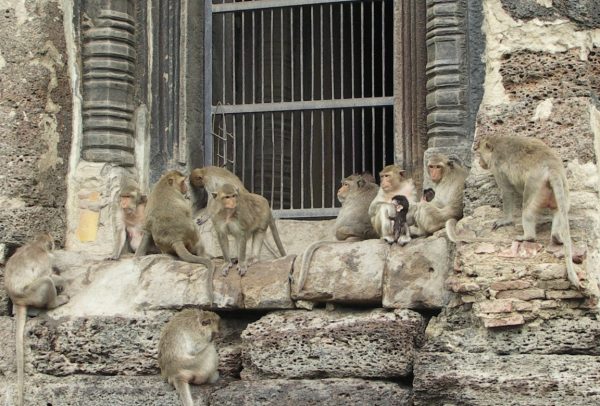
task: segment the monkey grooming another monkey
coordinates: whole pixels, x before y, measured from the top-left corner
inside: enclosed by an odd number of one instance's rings
[[[216,193],[221,186],[227,183],[233,185],[243,192],[248,192],[239,177],[225,168],[214,166],[205,166],[205,167],[193,169],[190,175],[190,185],[193,204],[194,214],[209,206],[209,218],[212,213],[210,211],[210,205],[213,193]]]
[[[248,264],[246,260],[246,245],[248,238],[252,237],[252,247],[250,263],[258,261],[267,228],[271,228],[272,234],[281,256],[286,256],[285,250],[279,236],[276,226],[268,201],[263,197],[259,195],[238,190],[234,185],[224,183],[213,196],[215,200],[215,211],[212,217],[224,258],[228,263],[223,270],[223,276],[226,276],[230,268],[234,266],[229,249],[228,235],[233,235],[237,243],[238,251],[238,271],[241,277],[246,273]]]
[[[121,191],[119,197],[119,211],[114,215],[116,236],[113,252],[109,259],[116,260],[125,252],[135,252],[139,246],[143,236],[144,213],[147,201],[147,196],[141,193],[138,187],[134,185],[127,185]]]
[[[53,273],[52,256],[51,252],[54,248],[53,238],[47,233],[38,236],[31,242],[19,248],[9,259],[6,264],[4,279],[5,287],[15,309],[16,319],[16,345],[17,379],[18,384],[17,393],[17,405],[22,406],[24,402],[24,333],[28,307],[52,309],[68,302],[69,298],[65,294],[57,295],[56,286],[62,285],[62,278]]]
[[[204,250],[196,226],[193,221],[190,202],[185,197],[187,190],[186,177],[178,171],[173,170],[164,174],[154,186],[147,202],[145,213],[144,234],[136,252],[135,257],[146,255],[152,241],[162,253],[178,256],[183,261],[202,264],[208,268],[208,293],[212,296],[212,284],[214,267],[210,259],[204,256]]]
[[[392,218],[395,218],[396,214],[395,206],[391,202],[392,198],[397,195],[405,195],[410,204],[416,203],[416,192],[414,182],[409,178],[404,178],[404,170],[396,165],[387,165],[380,173],[380,187],[378,193],[370,205],[368,212],[373,226],[377,234],[382,238],[389,243],[393,243],[394,239],[393,222]]]
[[[183,406],[194,406],[189,384],[215,383],[218,379],[218,355],[214,340],[219,331],[220,318],[216,313],[189,308],[181,311],[172,317],[162,330],[159,344],[158,361],[162,377],[175,387]]]
[[[464,184],[465,180],[468,175],[468,171],[456,162],[445,155],[441,154],[435,154],[430,157],[427,162],[427,169],[429,177],[433,183],[434,195],[432,201],[422,201],[417,204],[413,213],[415,224],[410,227],[411,236],[417,236],[430,235],[444,227],[447,220],[451,218],[461,219],[463,211],[463,200]]]
[[[401,195],[397,195],[392,198],[392,202],[395,207],[396,215],[393,220],[394,222],[393,226],[395,242],[396,242],[402,246],[408,243],[411,239],[409,231],[409,227],[407,223],[407,216],[409,208],[409,203],[405,196]]]
[[[476,150],[481,168],[491,171],[501,191],[504,217],[494,223],[493,230],[513,223],[513,214],[518,199],[522,196],[522,223],[524,234],[516,239],[520,241],[535,241],[537,215],[544,209],[550,209],[553,213],[551,232],[551,239],[558,244],[564,243],[567,272],[568,278],[574,286],[581,288],[581,284],[572,263],[572,247],[568,215],[569,207],[569,191],[565,172],[562,162],[555,152],[539,139],[513,136],[501,137],[481,137]]]

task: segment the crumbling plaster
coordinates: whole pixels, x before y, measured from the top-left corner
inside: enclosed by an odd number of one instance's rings
[[[589,52],[595,46],[600,46],[600,29],[588,30],[579,30],[576,24],[565,19],[560,19],[552,21],[542,21],[536,18],[530,21],[516,21],[509,16],[503,8],[500,0],[487,0],[483,2],[484,18],[483,29],[487,41],[483,58],[486,65],[486,72],[484,84],[485,89],[482,104],[491,106],[508,103],[509,99],[504,89],[500,72],[503,56],[520,50],[535,51],[541,51],[549,53],[564,52],[570,49],[579,49],[580,60],[586,60]]]

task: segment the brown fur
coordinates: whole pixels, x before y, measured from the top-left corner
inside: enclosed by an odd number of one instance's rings
[[[227,183],[233,185],[243,192],[248,192],[239,178],[233,173],[225,168],[214,166],[207,166],[193,169],[190,175],[190,186],[193,203],[193,208],[195,214],[208,206],[210,215],[210,205],[213,193],[216,193],[221,186]]]
[[[416,201],[416,191],[414,183],[411,178],[405,178],[403,174],[404,170],[397,165],[387,165],[380,173],[380,187],[378,193],[371,203],[368,212],[375,232],[389,243],[394,243],[393,220],[396,215],[395,207],[392,203],[392,198],[397,195],[404,195],[412,206]]]
[[[558,243],[564,243],[568,278],[575,287],[582,287],[572,264],[572,247],[568,217],[569,205],[569,190],[562,162],[556,153],[540,140],[533,138],[518,137],[484,137],[479,141],[477,150],[481,167],[491,171],[502,193],[503,209],[504,217],[494,222],[494,229],[513,223],[513,214],[518,200],[522,198],[522,221],[524,234],[516,239],[531,241],[536,239],[536,219],[541,210],[547,208],[553,210],[552,239]]]
[[[24,331],[28,306],[51,309],[68,302],[68,296],[57,294],[56,286],[61,285],[63,281],[59,276],[54,274],[51,253],[54,247],[53,238],[48,234],[41,234],[31,242],[19,248],[15,253],[6,263],[4,281],[6,290],[15,307],[16,319],[16,351],[18,388],[17,397],[17,405],[22,406],[24,402]]]
[[[238,190],[233,184],[223,184],[214,195],[215,203],[215,211],[212,217],[224,258],[228,263],[223,270],[223,275],[226,275],[233,264],[229,249],[228,235],[234,235],[238,249],[238,272],[243,276],[247,270],[246,253],[247,238],[252,237],[252,249],[250,262],[258,261],[267,228],[270,228],[279,251],[282,256],[286,255],[285,250],[279,236],[268,201],[262,196]]]
[[[417,204],[413,214],[415,225],[410,227],[410,232],[412,236],[417,236],[430,235],[444,227],[447,220],[451,218],[460,219],[463,213],[463,200],[464,184],[465,180],[468,175],[468,171],[457,163],[446,156],[442,154],[431,155],[427,162],[429,175],[434,193],[434,198],[430,201],[423,200]],[[441,179],[432,179],[433,167],[441,171]]]
[[[220,317],[213,312],[194,309],[185,309],[173,316],[163,329],[160,336],[158,355],[158,361],[162,377],[175,387],[184,406],[194,406],[189,386],[190,383],[194,384],[215,383],[218,379],[218,355],[214,340],[219,331]]]
[[[128,185],[123,188],[119,195],[119,206],[114,216],[115,222],[115,240],[113,252],[109,259],[117,261],[124,252],[136,252],[143,237],[144,213],[147,201],[147,196],[141,193],[138,187],[133,185]]]

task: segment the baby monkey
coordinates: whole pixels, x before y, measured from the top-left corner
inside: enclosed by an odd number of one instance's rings
[[[422,200],[426,201],[427,202],[431,202],[435,196],[435,192],[432,188],[428,188],[423,191]]]
[[[195,309],[188,308],[183,310],[171,318],[162,330],[159,343],[158,360],[161,371],[161,376],[174,386],[179,395],[182,405],[187,406],[194,406],[189,386],[190,383],[194,384],[215,383],[219,377],[218,368],[218,355],[214,340],[219,331],[220,318],[216,313]]]
[[[408,243],[411,239],[407,222],[407,216],[409,208],[409,203],[407,198],[403,195],[396,195],[392,197],[392,204],[395,206],[396,216],[390,219],[394,221],[393,222],[394,242],[396,242],[402,246]]]

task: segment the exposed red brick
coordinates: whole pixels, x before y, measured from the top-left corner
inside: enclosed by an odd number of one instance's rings
[[[521,325],[525,323],[525,320],[522,314],[513,314],[505,317],[493,318],[483,318],[484,326],[488,328],[502,327],[509,326]]]
[[[531,287],[532,283],[528,281],[520,280],[512,280],[510,281],[505,281],[495,282],[490,285],[490,288],[497,291],[513,290],[517,290],[526,289]]]
[[[475,305],[477,310],[481,313],[509,313],[513,311],[512,301],[508,300],[492,300],[488,301],[480,302]]]
[[[550,291],[546,291],[546,297],[549,299],[572,299],[583,298],[584,296],[581,292],[573,290],[548,290]]]
[[[533,289],[513,290],[508,290],[502,291],[497,293],[496,297],[499,299],[510,299],[529,300],[536,299],[545,298],[545,291],[542,289],[531,288]]]

